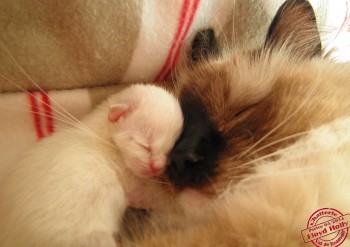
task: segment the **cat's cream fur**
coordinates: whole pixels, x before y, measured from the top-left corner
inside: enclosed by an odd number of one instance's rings
[[[166,196],[173,196],[172,191],[150,182],[133,185],[133,177],[125,176],[128,185],[134,188],[149,188],[143,195],[138,189],[134,194],[141,195],[152,202],[140,202],[166,210],[179,203],[186,212],[186,217],[177,216],[167,213],[160,215],[156,209],[149,224],[140,224],[130,229],[134,238],[128,239],[130,233],[121,236],[122,246],[204,246],[255,246],[283,246],[300,247],[305,246],[299,232],[305,228],[309,216],[320,207],[333,207],[345,213],[350,211],[349,188],[350,110],[350,75],[349,64],[342,65],[316,58],[310,59],[318,45],[314,26],[305,10],[299,7],[284,11],[273,38],[262,49],[251,51],[235,49],[216,59],[212,59],[179,71],[175,93],[180,96],[184,92],[191,92],[198,97],[205,107],[211,120],[225,138],[227,149],[219,156],[217,176],[212,178],[209,185],[198,190],[185,190],[176,194],[175,201],[168,201]],[[108,243],[95,242],[107,239],[114,244],[110,237],[104,238],[103,231],[90,234],[85,238],[73,239],[85,234],[79,226],[89,227],[89,217],[108,217],[106,208],[92,211],[70,211],[67,223],[74,224],[73,217],[80,216],[79,223],[72,234],[54,232],[54,238],[61,237],[58,241],[72,237],[72,246],[108,246]],[[29,211],[23,211],[28,204],[17,204],[12,208],[21,214],[0,214],[1,219],[17,219],[12,223],[24,226],[19,234],[14,234],[0,220],[0,237],[10,233],[13,238],[9,246],[31,246],[27,240],[38,234],[49,238],[51,231],[41,231],[42,223],[19,220]],[[53,211],[49,212],[52,229],[56,231],[63,219],[56,214],[55,206],[69,206],[72,201],[66,200],[60,205],[53,199],[60,195],[71,195],[77,198],[83,209],[87,204],[98,205],[101,194],[95,193],[91,201],[84,201],[76,191],[65,188],[59,191],[50,190],[51,201],[44,201]],[[93,186],[95,181],[102,178],[107,187],[109,181],[115,185],[114,191],[121,191],[122,187],[113,182],[117,177],[110,172],[111,168],[107,166],[77,181],[78,176],[73,176],[72,181]],[[30,198],[33,194],[29,193],[36,184],[31,182],[23,198]],[[48,239],[40,239],[43,246],[56,246]],[[24,169],[15,169],[26,180],[28,173]],[[90,152],[89,161],[98,158],[100,154]],[[117,156],[111,148],[107,158],[112,158]],[[0,197],[0,208],[9,203]],[[153,200],[155,195],[163,195],[162,200]],[[24,183],[20,179],[10,190]],[[208,195],[222,195],[215,201]],[[30,201],[30,205],[37,206],[41,201]],[[16,193],[10,193],[7,198],[15,199]],[[28,231],[27,224],[37,224]],[[74,161],[76,157],[72,156],[67,160]],[[126,204],[120,203],[120,208],[124,208]],[[118,198],[108,195],[110,200]],[[73,175],[83,173],[77,170]],[[38,173],[38,180],[44,178]],[[343,246],[350,244],[348,239]],[[61,182],[62,175],[56,179]],[[34,213],[32,219],[37,219]]]
[[[217,174],[211,178],[208,184],[199,189],[189,189],[179,192],[178,201],[187,214],[184,219],[176,220],[171,216],[158,221],[158,215],[150,219],[151,225],[143,235],[138,229],[135,234],[136,240],[124,242],[125,246],[168,246],[273,247],[286,246],[295,247],[312,246],[303,242],[300,231],[306,228],[308,220],[312,213],[321,208],[333,207],[345,214],[350,212],[350,75],[350,64],[339,64],[318,57],[320,45],[315,22],[309,5],[304,0],[288,0],[278,13],[264,47],[258,50],[233,49],[218,58],[210,59],[195,65],[187,65],[179,69],[175,92],[181,97],[184,92],[200,102],[207,111],[209,117],[225,140],[226,146],[218,160]],[[221,194],[217,200],[210,200],[211,196]],[[349,238],[341,246],[349,246]]]
[[[140,164],[128,162],[137,159],[145,165],[141,170],[147,169],[148,162],[158,155],[167,156],[181,131],[183,121],[180,107],[176,99],[164,89],[149,85],[134,85],[111,97],[103,103],[75,127],[60,131],[42,141],[16,163],[10,166],[0,182],[0,247],[61,247],[95,247],[100,246],[109,247],[116,246],[114,235],[118,233],[123,214],[128,205],[149,207],[156,208],[162,188],[160,184],[149,178],[141,178],[144,174],[140,174],[140,168],[132,168]],[[118,120],[115,116],[115,108],[120,105],[127,106],[128,110],[120,112]],[[132,148],[135,152],[124,152],[125,147]],[[149,145],[146,149],[143,145]]]
[[[136,244],[127,242],[124,246],[170,246],[194,246],[209,247],[213,246],[228,247],[277,247],[281,246],[292,247],[312,246],[304,243],[300,233],[307,226],[307,222],[312,213],[320,208],[329,207],[335,208],[345,214],[349,212],[350,204],[349,194],[350,188],[349,167],[350,151],[350,118],[341,119],[311,131],[299,141],[289,147],[278,151],[278,158],[274,161],[267,161],[255,162],[255,174],[247,177],[234,186],[228,188],[222,196],[207,209],[206,213],[196,220],[187,218],[182,219],[173,226],[167,221],[159,223],[162,227],[152,227],[150,232],[146,232]],[[349,242],[348,238],[341,246],[348,246]],[[170,228],[165,230],[164,225]]]

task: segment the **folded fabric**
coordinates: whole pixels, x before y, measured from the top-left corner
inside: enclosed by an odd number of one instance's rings
[[[24,2],[20,0],[2,0],[0,4],[0,73],[8,80],[0,80],[0,92],[18,91],[18,86],[30,90],[36,90],[33,80],[46,90],[59,89],[70,89],[97,86],[114,85],[120,83],[161,80],[168,76],[178,61],[186,38],[200,29],[211,27],[219,31],[230,19],[234,1],[230,0],[175,0],[89,1],[73,0],[68,3],[60,1],[43,3],[31,0]]]
[[[91,110],[92,106],[104,99],[110,94],[118,92],[127,85],[109,87],[100,87],[85,89],[65,90],[44,92],[46,91],[5,93],[0,96],[0,114],[2,118],[0,125],[0,178],[5,167],[15,161],[24,152],[29,149],[38,141],[52,134],[62,128],[77,126],[76,123]]]

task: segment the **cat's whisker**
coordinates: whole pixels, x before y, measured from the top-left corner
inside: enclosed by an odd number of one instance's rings
[[[219,30],[220,30],[219,34],[220,33],[221,36],[222,34],[224,41],[225,41],[223,46],[226,47],[228,47],[230,45],[226,34],[224,30],[222,25],[220,23],[216,15],[213,16],[213,17],[215,21],[217,24]]]
[[[329,151],[329,148],[315,148],[315,149],[304,151],[306,152],[301,152],[293,156],[291,156],[287,158],[284,157],[280,162],[283,162],[292,160],[297,159],[303,156],[308,155],[319,152],[325,151]],[[281,150],[280,152],[279,150],[275,152],[258,158],[245,163],[236,167],[233,167],[229,170],[245,167],[254,163],[257,163],[254,165],[258,165],[258,163],[265,160],[270,158],[281,154]],[[334,149],[335,149],[339,146],[335,146]]]
[[[93,137],[102,142],[110,147],[114,149],[117,149],[117,147],[111,142],[105,139],[98,135],[89,128],[86,129],[86,128],[80,126],[76,126],[78,129],[71,128],[69,129],[70,131],[79,132],[79,129],[83,131],[87,134]]]
[[[56,109],[50,105],[42,101],[41,103],[46,106],[48,107],[54,112],[61,117],[65,119],[70,122],[71,122],[72,127],[78,123],[65,114]],[[27,90],[13,82],[8,79],[1,74],[0,73],[0,77],[6,81],[12,84],[19,89],[24,92],[34,97],[36,96],[31,92]],[[49,95],[45,94],[51,99],[52,99]]]
[[[43,93],[48,96],[51,100],[60,110],[59,110],[48,104],[44,102],[40,102],[43,104],[48,107],[49,107],[56,113],[67,120],[72,126],[76,126],[102,141],[111,147],[115,147],[114,145],[100,137],[89,128],[70,113],[55,100],[51,97],[33,80],[19,63],[15,59],[0,38],[0,44],[5,50],[11,58],[16,65],[27,78]],[[28,94],[32,95],[34,94],[16,84],[11,81],[0,74],[2,78]],[[62,110],[63,112],[59,111]]]
[[[0,43],[1,47],[2,47],[13,62],[19,69],[28,79],[29,81],[43,93],[47,95],[51,100],[59,109],[63,111],[64,112],[62,113],[50,106],[49,106],[57,112],[63,115],[63,113],[66,114],[68,116],[73,120],[77,122],[77,124],[81,125],[85,125],[83,124],[63,107],[55,100],[46,93],[45,90],[42,89],[39,84],[34,81],[34,80],[19,63],[14,57],[10,51],[1,39],[0,38]],[[26,91],[25,89],[24,91],[28,93],[27,89]],[[15,83],[10,82],[13,84]],[[88,128],[87,126],[84,127]]]
[[[263,161],[267,159],[272,158],[272,157],[280,155],[280,151],[276,151],[276,152],[271,153],[260,157],[249,161],[238,166],[229,168],[227,169],[230,170],[237,169],[245,167],[261,161]]]
[[[321,82],[321,80],[316,80],[318,81],[312,89],[311,87],[311,89],[304,99],[304,100],[297,108],[296,110],[289,115],[281,122],[275,127],[266,134],[251,146],[241,153],[237,158],[238,159],[242,158],[244,156],[251,151],[258,145],[267,138],[274,133],[283,126],[297,114],[302,110],[305,105],[309,103],[309,99],[316,93],[316,89],[317,89]]]
[[[160,190],[159,192],[155,193],[152,194],[152,198],[158,198],[165,194],[167,194],[167,191],[165,190]]]
[[[169,82],[172,89],[169,90],[174,90],[175,92],[178,91],[179,86],[176,82],[175,78],[177,73],[176,70],[176,66],[177,66],[176,64],[174,70],[172,70],[171,74],[172,72],[172,74],[169,79],[168,82]]]
[[[229,178],[230,180],[239,179],[240,180],[245,178],[249,175],[247,174],[239,174],[241,175],[230,176]]]
[[[303,136],[309,133],[309,131],[303,131],[305,132],[300,132],[296,134],[291,135],[280,139],[272,142],[257,149],[250,153],[249,154],[249,155],[253,155],[260,151],[261,151],[272,146],[281,142],[288,141],[288,140]]]
[[[228,47],[233,47],[236,43],[235,26],[236,6],[236,0],[233,0],[233,6],[231,18],[232,22],[231,29],[232,27],[231,34],[231,44],[228,44]]]
[[[220,189],[218,189],[218,187],[214,181],[213,181],[209,175],[207,175],[208,180],[210,187],[214,190],[215,194],[215,195],[219,195],[220,193]]]
[[[156,178],[152,177],[148,178],[150,181],[155,183],[160,184],[168,185],[169,183],[168,182],[157,179],[157,176]]]
[[[5,107],[1,106],[0,108],[3,109],[7,109],[13,111],[27,113],[34,113],[40,116],[47,117],[49,117],[58,121],[66,124],[70,126],[70,127],[74,127],[76,126],[75,122],[68,121],[67,119],[63,118],[57,117],[40,112],[34,112],[30,110],[17,109],[8,107]]]
[[[327,172],[328,170],[324,168],[322,168],[315,166],[311,166],[311,167],[304,168],[306,167],[300,168],[296,168],[285,170],[273,170],[273,173],[264,173],[254,174],[251,176],[247,175],[243,176],[235,176],[229,177],[233,179],[238,178],[247,178],[248,180],[272,177],[274,177],[282,175],[288,175],[289,173],[293,174],[300,173],[308,172],[323,171]]]

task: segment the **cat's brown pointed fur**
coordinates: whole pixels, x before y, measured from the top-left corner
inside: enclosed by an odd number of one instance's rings
[[[136,240],[136,246],[243,246],[292,246],[307,246],[301,238],[300,231],[306,228],[308,217],[315,211],[323,207],[333,207],[345,213],[350,211],[349,193],[350,189],[350,112],[350,64],[338,64],[318,57],[320,40],[316,33],[316,25],[314,16],[309,4],[302,0],[288,0],[276,16],[264,45],[260,50],[248,51],[244,49],[233,49],[217,58],[210,59],[191,65],[186,65],[178,71],[177,83],[175,91],[181,102],[181,95],[188,95],[206,110],[208,117],[225,141],[225,148],[219,155],[217,162],[216,175],[211,177],[208,183],[196,191],[201,194],[215,195],[224,191],[223,195],[205,210],[203,214],[195,219],[187,217],[174,223],[170,215],[164,223],[151,218],[152,227],[145,226],[146,233]],[[188,191],[179,192],[181,206],[191,213],[202,210],[195,203],[198,198],[182,200]],[[349,244],[347,239],[343,246]],[[129,246],[127,240],[124,245]]]
[[[189,95],[201,104],[206,111],[210,119],[222,135],[226,144],[226,148],[220,155],[218,170],[219,175],[212,178],[212,183],[216,185],[216,191],[221,189],[219,183],[224,187],[229,183],[225,178],[229,180],[234,176],[247,173],[250,166],[239,166],[254,159],[271,153],[294,142],[298,138],[290,138],[257,151],[261,147],[290,136],[313,129],[339,118],[349,116],[350,110],[350,70],[348,64],[337,64],[319,57],[313,58],[318,51],[320,43],[319,36],[315,37],[316,24],[315,19],[310,17],[311,13],[308,7],[303,10],[303,1],[287,1],[275,18],[267,38],[265,47],[258,50],[248,51],[243,48],[232,49],[220,57],[203,61],[194,65],[183,66],[178,72],[176,91],[180,99],[183,94]],[[213,189],[212,184],[208,184],[208,188]],[[284,28],[284,33],[279,29]]]
[[[187,78],[181,78],[179,82],[184,82],[184,90],[189,91],[203,103],[211,119],[216,125],[227,143],[226,151],[221,154],[218,168],[220,176],[214,177],[214,184],[222,183],[225,187],[229,182],[222,179],[227,175],[227,179],[237,174],[246,173],[248,166],[234,170],[232,168],[243,164],[257,157],[261,157],[281,148],[293,142],[295,138],[283,141],[257,152],[250,156],[250,154],[261,147],[273,142],[320,126],[341,117],[349,116],[350,106],[350,76],[349,65],[343,65],[317,59],[311,61],[293,60],[288,53],[281,52],[262,55],[254,61],[243,54],[233,54],[226,59],[216,62],[212,62],[196,67],[193,73],[186,74]],[[250,152],[246,151],[254,145]],[[231,173],[226,171],[231,168]]]

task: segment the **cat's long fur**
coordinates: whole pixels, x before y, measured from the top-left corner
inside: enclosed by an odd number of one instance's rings
[[[194,246],[209,247],[213,246],[228,247],[257,247],[275,247],[279,246],[294,247],[312,246],[303,242],[300,231],[306,228],[308,220],[312,213],[320,208],[329,207],[335,208],[344,213],[348,213],[350,206],[349,192],[350,188],[350,180],[348,175],[350,171],[349,161],[350,157],[350,118],[339,120],[314,130],[293,145],[278,152],[279,158],[274,161],[255,162],[255,173],[229,189],[211,207],[199,220],[184,218],[175,224],[174,220],[157,223],[142,235],[138,232],[136,236],[141,237],[134,243],[126,242],[124,246],[140,246],[144,247],[167,246]],[[350,240],[346,240],[342,246],[347,246]]]
[[[125,241],[125,246],[265,246],[284,246],[299,247],[306,246],[299,232],[304,229],[311,214],[321,208],[330,207],[338,209],[344,214],[350,211],[349,193],[350,189],[350,64],[339,64],[320,58],[320,41],[312,8],[305,0],[287,0],[275,17],[263,47],[257,50],[234,49],[218,57],[187,66],[179,70],[176,90],[181,102],[189,98],[197,103],[206,112],[211,123],[220,134],[225,144],[225,148],[217,153],[215,175],[208,173],[207,183],[194,186],[191,178],[195,175],[189,166],[204,161],[188,159],[187,164],[178,168],[179,178],[169,177],[175,185],[181,180],[182,189],[187,180],[187,189],[179,191],[178,201],[189,216],[175,223],[169,219],[161,223],[151,218],[155,225],[143,235],[137,232],[136,242],[132,243]],[[220,198],[209,204],[207,196],[221,194]],[[349,244],[348,238],[343,245]]]

